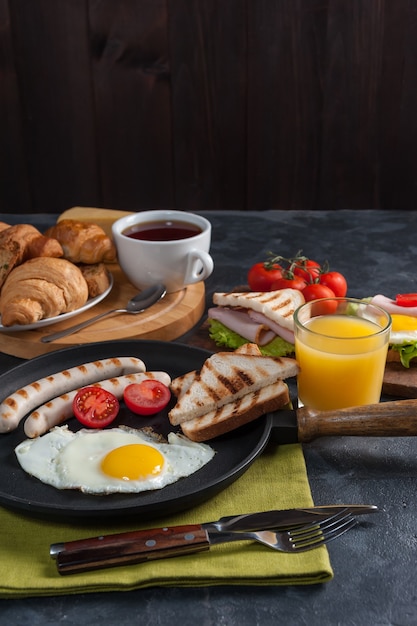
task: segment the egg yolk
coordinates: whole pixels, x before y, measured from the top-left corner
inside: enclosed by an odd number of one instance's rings
[[[109,476],[126,481],[133,480],[143,480],[161,473],[164,463],[164,456],[156,449],[150,446],[142,444],[129,444],[111,450],[103,459],[101,463],[101,468],[104,473]]]
[[[417,330],[417,318],[405,315],[397,314],[391,314],[392,322],[392,330],[395,331],[413,330]]]

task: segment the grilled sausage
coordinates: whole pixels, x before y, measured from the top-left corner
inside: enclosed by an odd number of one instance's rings
[[[26,420],[24,426],[25,433],[29,438],[34,438],[46,433],[49,429],[62,423],[73,416],[72,403],[75,396],[82,387],[59,396],[49,401],[31,413]],[[172,378],[165,372],[142,372],[109,379],[94,383],[90,386],[96,386],[111,392],[119,399],[123,397],[123,391],[128,384],[134,383],[138,383],[146,379],[153,379],[158,380],[169,387]]]
[[[59,372],[38,380],[23,387],[4,399],[0,406],[0,433],[5,433],[15,429],[25,415],[40,405],[57,396],[78,387],[86,385],[115,376],[138,372],[144,372],[146,368],[143,361],[135,357],[115,357],[84,364]]]

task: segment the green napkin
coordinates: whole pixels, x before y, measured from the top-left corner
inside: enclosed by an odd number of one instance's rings
[[[209,551],[191,555],[65,576],[58,575],[55,563],[49,555],[49,545],[53,543],[136,529],[212,521],[222,516],[273,509],[304,507],[313,505],[302,449],[299,444],[279,446],[270,445],[244,475],[226,489],[208,501],[188,511],[141,525],[134,520],[109,522],[99,518],[96,525],[86,521],[63,523],[35,519],[23,514],[0,508],[0,597],[5,598],[129,590],[154,586],[192,587],[222,585],[299,585],[327,582],[333,577],[327,549],[323,547],[300,554],[279,553],[257,543],[239,542],[213,546]]]

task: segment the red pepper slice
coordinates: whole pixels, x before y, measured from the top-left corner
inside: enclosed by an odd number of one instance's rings
[[[417,306],[417,293],[409,293],[407,294],[397,294],[396,297],[396,303],[398,306],[407,307],[413,307]]]

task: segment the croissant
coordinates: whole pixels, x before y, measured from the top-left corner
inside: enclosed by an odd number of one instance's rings
[[[86,223],[75,220],[67,219],[63,219],[45,232],[45,235],[57,239],[60,243],[64,251],[64,257],[74,263],[78,263],[93,264],[101,262],[114,262],[116,259],[116,249],[112,240],[98,224]]]
[[[12,269],[28,259],[40,256],[53,257],[63,257],[63,248],[56,239],[49,238],[40,233],[38,229],[31,225],[27,224],[19,224],[11,226],[6,224],[0,223],[0,248],[2,260],[0,268],[0,287]]]
[[[88,298],[88,287],[80,269],[65,259],[46,257],[39,257],[27,261],[12,270],[4,283],[0,296],[0,305],[1,323],[5,326],[32,324],[42,319],[51,317],[80,308],[85,304]]]
[[[8,243],[15,240],[20,246],[20,262],[37,256],[58,257],[63,257],[63,248],[56,239],[45,236],[35,227],[29,224],[16,224],[18,225],[9,226],[0,230],[0,247],[7,247]]]

